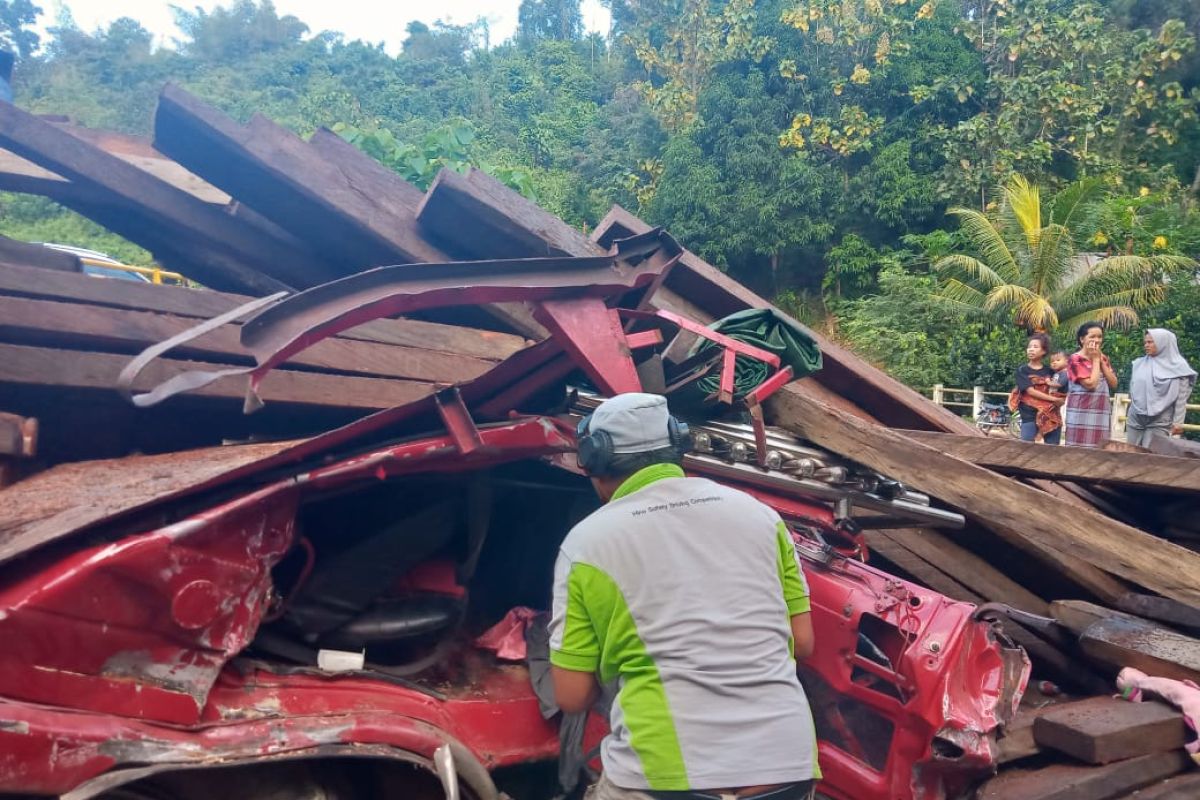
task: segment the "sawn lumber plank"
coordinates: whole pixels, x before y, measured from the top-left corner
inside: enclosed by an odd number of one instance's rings
[[[423,382],[350,376],[342,376],[274,369],[265,379],[259,394],[264,401],[343,408],[380,409],[401,405],[429,394],[434,388],[433,384]],[[119,373],[129,362],[128,356],[0,344],[0,383],[117,390]],[[182,371],[191,369],[210,370],[220,369],[222,365],[200,362],[159,359],[142,372],[133,388],[144,391]],[[189,393],[193,396],[241,399],[246,395],[246,377],[232,377],[220,380]]]
[[[258,115],[246,127],[177,86],[169,83],[161,92],[155,118],[155,147],[313,247],[341,275],[376,266],[417,261],[446,261],[448,257],[420,236],[413,220],[416,198],[390,185],[381,188],[378,174],[340,168],[295,134]]]
[[[1093,658],[1121,667],[1133,667],[1153,676],[1200,682],[1200,640],[1161,626],[1135,618],[1122,616],[1101,620],[1088,627],[1079,637],[1082,650]]]
[[[240,295],[180,287],[98,279],[87,276],[32,268],[0,266],[0,295],[71,301],[117,308],[165,313],[193,319],[209,319],[248,302],[251,298]],[[524,338],[508,334],[417,320],[377,320],[343,332],[340,337],[454,353],[495,361],[502,360],[527,346]]]
[[[1083,565],[1107,571],[1169,597],[1191,603],[1200,602],[1200,587],[1194,577],[1200,573],[1200,555],[1083,508],[1063,515],[1039,491],[909,439],[898,432],[870,424],[794,392],[786,386],[768,400],[769,420],[805,439],[902,482],[972,516],[1015,545],[1049,559],[1068,576],[1081,571]]]
[[[77,137],[8,103],[0,106],[0,145],[39,165],[92,190],[103,192],[139,212],[158,228],[148,231],[161,239],[168,232],[183,240],[194,239],[205,249],[223,257],[220,264],[208,262],[209,273],[192,275],[199,281],[218,288],[240,288],[249,292],[267,293],[293,285],[290,275],[322,273],[324,266],[306,253],[284,249],[198,198]],[[136,241],[137,237],[122,230],[123,235]]]
[[[1091,800],[1113,800],[1135,789],[1147,786],[1185,770],[1191,759],[1182,751],[1154,754],[1101,766],[1057,764],[1037,769],[1010,769],[989,780],[977,790],[975,796],[977,800]]]
[[[76,350],[134,353],[192,328],[197,320],[155,312],[124,310],[84,304],[56,302],[0,295],[0,341],[18,344],[48,345]],[[285,364],[324,372],[449,383],[471,380],[493,366],[492,361],[428,350],[334,337],[322,341],[295,355]],[[241,347],[238,324],[228,324],[208,333],[170,354],[173,358],[192,357],[230,363],[253,363],[253,358]]]
[[[1042,713],[1034,722],[1034,739],[1041,747],[1053,749],[1090,764],[1105,764],[1139,756],[1179,749],[1189,741],[1189,732],[1182,715],[1178,710],[1158,701],[1134,702],[1107,696],[1101,696],[1056,706]]]
[[[981,466],[1006,474],[1088,483],[1092,482],[1166,490],[1200,492],[1200,460],[1163,456],[1146,453],[1128,453],[1066,447],[1053,447],[1011,439],[992,437],[963,436],[922,431],[904,431],[907,435],[936,449]]]

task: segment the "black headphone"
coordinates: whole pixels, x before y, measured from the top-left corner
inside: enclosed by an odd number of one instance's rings
[[[624,455],[614,453],[614,445],[611,435],[602,429],[591,433],[589,429],[593,414],[589,414],[580,421],[576,431],[577,441],[577,459],[579,466],[591,475],[605,475],[609,470],[615,456]],[[674,415],[668,415],[667,428],[670,445],[680,456],[692,449],[693,440],[688,423],[679,421]]]

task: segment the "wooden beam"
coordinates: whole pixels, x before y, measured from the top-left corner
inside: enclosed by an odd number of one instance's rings
[[[869,414],[855,403],[851,398],[837,393],[831,390],[819,381],[816,376],[808,376],[791,382],[792,390],[800,394],[852,415],[872,424],[881,424],[879,420]]]
[[[310,143],[258,114],[245,126],[170,83],[161,94],[155,121],[157,146],[315,249],[343,275],[372,267],[402,263],[450,261],[454,259],[427,237],[417,223],[416,214],[425,194],[393,172],[326,129],[317,131]],[[484,309],[515,331],[535,339],[545,338],[547,331],[533,320],[529,309],[519,303],[489,304]],[[458,219],[457,238],[472,239],[477,231],[466,232]]]
[[[197,320],[154,312],[113,309],[99,306],[0,296],[0,341],[92,351],[106,351],[133,354],[192,328]],[[473,379],[493,366],[493,362],[462,355],[334,337],[317,343],[286,362],[292,368],[300,367],[322,372],[452,383]],[[240,326],[229,323],[170,353],[176,359],[193,357],[225,363],[253,364],[253,357],[240,345]]]
[[[77,273],[81,272],[82,266],[79,258],[75,255],[38,244],[29,243],[0,236],[0,265],[13,265]]]
[[[1194,577],[1200,573],[1200,555],[1083,508],[1068,514],[1059,513],[1039,491],[916,442],[889,428],[874,426],[784,388],[767,401],[771,421],[824,448],[902,482],[968,514],[1015,545],[1048,560],[1074,581],[1089,568],[1105,570],[1164,595],[1188,603],[1200,602],[1200,587]],[[1112,601],[1126,591],[1117,584],[1105,599]]]
[[[155,226],[155,233],[196,239],[215,252],[228,256],[227,262],[205,274],[193,275],[197,279],[216,288],[239,288],[252,293],[268,293],[293,284],[286,276],[293,274],[321,272],[322,265],[303,252],[283,251],[203,201],[84,141],[9,104],[0,104],[0,145],[33,162],[91,190],[107,193],[121,203],[140,209]]]
[[[376,266],[417,261],[445,261],[450,259],[420,236],[413,217],[421,192],[393,174],[392,179],[346,159],[343,151],[335,162],[286,129],[258,115],[246,127],[172,83],[161,91],[155,118],[155,147],[299,238],[309,243],[342,275]]]
[[[1159,437],[1151,438],[1150,448],[1151,452],[1161,455],[1188,458],[1200,458],[1200,443],[1184,439],[1171,437]]]
[[[1090,657],[1117,667],[1133,667],[1153,676],[1200,683],[1200,640],[1161,626],[1134,618],[1112,617],[1099,621],[1088,627],[1080,637],[1080,646]]]
[[[995,743],[996,763],[1001,765],[1036,755],[1043,750],[1034,737],[1034,724],[1037,718],[1057,706],[1057,704],[1032,710],[1022,706],[1007,725],[1003,726]]]
[[[943,452],[1005,474],[1047,478],[1086,483],[1090,482],[1140,487],[1149,489],[1200,492],[1200,460],[1140,453],[1129,453],[1067,447],[1053,447],[1011,439],[969,436],[921,431],[904,431],[905,435]]]
[[[414,381],[320,374],[287,370],[274,370],[267,377],[258,395],[267,402],[286,403],[369,410],[394,407],[428,395],[434,388],[433,384]],[[117,376],[130,360],[127,356],[0,344],[0,383],[96,389],[117,390]],[[147,390],[184,370],[219,370],[222,365],[211,363],[162,359],[150,365],[139,377],[134,388],[140,391]],[[246,378],[233,377],[220,380],[189,393],[189,396],[243,399],[246,393]]]
[[[97,200],[84,200],[81,192],[56,199],[60,204],[149,251],[156,262],[168,270],[177,272],[212,289],[228,289],[258,293],[254,289],[235,282],[231,283],[223,276],[242,274],[248,267],[246,262],[226,249],[194,236],[191,231],[167,225],[141,208],[123,203],[110,195],[104,195],[97,191],[88,192]],[[256,229],[253,233],[264,246],[273,246],[272,239]],[[302,261],[298,269],[288,276],[289,282],[303,275],[304,267]],[[292,283],[274,279],[264,274],[262,279],[276,282],[282,288],[291,287]],[[214,208],[214,212],[224,219],[224,210]],[[280,252],[289,252],[292,248],[284,247]]]
[[[432,261],[449,259],[446,255],[424,236],[416,219],[416,212],[425,196],[422,191],[330,130],[320,127],[311,138],[308,145],[328,163],[335,167],[353,183],[358,191],[367,195],[392,215],[387,230],[391,237],[400,243],[400,254],[412,254],[412,260]],[[548,330],[534,319],[532,307],[528,303],[511,302],[484,304],[483,309],[510,329],[534,340],[541,340],[549,335]]]
[[[1131,666],[1152,675],[1200,682],[1200,640],[1133,615],[1080,601],[1057,601],[1051,604],[1051,613],[1058,622],[1080,638],[1081,649],[1093,659],[1107,666],[1115,673],[1122,667]]]
[[[251,298],[240,295],[179,287],[97,279],[83,275],[0,265],[0,295],[86,303],[114,308],[159,312],[192,319],[208,319],[247,303]],[[508,334],[416,320],[377,320],[343,332],[339,337],[453,353],[494,361],[504,360],[527,345],[525,338]]]
[[[465,175],[443,168],[428,190],[417,212],[418,223],[448,247],[464,251],[477,258],[517,258],[537,256],[579,256],[602,255],[607,251],[567,223],[480,170],[472,169]],[[469,220],[469,235],[465,229],[465,220]]]
[[[1033,729],[1035,741],[1042,747],[1051,748],[1090,764],[1105,764],[1125,759],[1182,748],[1190,740],[1189,731],[1179,710],[1159,701],[1133,702],[1108,696],[1101,696],[1055,706],[1036,718]]]
[[[1176,776],[1126,795],[1122,795],[1118,800],[1194,800],[1200,796],[1200,772]]]
[[[833,340],[805,326],[799,326],[820,346],[825,366],[814,378],[835,393],[851,399],[868,414],[891,425],[968,434],[979,434],[973,426],[900,382]],[[718,318],[743,309],[773,307],[769,302],[686,249],[666,280],[665,287]],[[606,247],[614,239],[651,230],[651,226],[615,204],[593,232],[592,239]]]
[[[210,204],[222,207],[230,203],[232,199],[228,194],[213,186],[154,148],[149,138],[107,130],[88,128],[67,123],[55,122],[57,127],[134,166],[157,178]]]
[[[1097,604],[1079,600],[1055,600],[1050,605],[1050,614],[1057,622],[1076,636],[1080,636],[1085,630],[1098,621],[1112,617],[1118,617],[1137,622],[1145,622],[1139,618]]]
[[[1011,579],[983,559],[958,544],[950,537],[936,531],[920,529],[899,529],[888,531],[888,537],[904,546],[940,569],[990,602],[1006,604],[1016,609],[1040,616],[1048,616],[1049,606],[1044,600]]]
[[[1099,800],[1113,800],[1136,789],[1153,784],[1187,769],[1191,759],[1182,751],[1154,754],[1101,766],[1089,766],[1057,764],[1037,769],[1010,769],[987,781],[975,791],[975,800]]]
[[[1127,613],[1188,629],[1192,632],[1200,632],[1200,609],[1165,598],[1135,593],[1129,593],[1117,599],[1116,604],[1117,608]]]

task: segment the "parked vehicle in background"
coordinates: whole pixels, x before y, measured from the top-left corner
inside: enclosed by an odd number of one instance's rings
[[[984,402],[980,407],[976,422],[977,427],[985,434],[989,434],[994,430],[1006,431],[1013,436],[1019,436],[1019,418],[1014,416],[1006,404],[1000,403],[988,403]]]
[[[148,267],[128,265],[98,251],[57,243],[40,243],[45,247],[58,251],[74,255],[80,259],[84,273],[93,277],[105,278],[147,283],[177,285],[187,285],[187,279],[181,274],[164,270],[156,265]]]

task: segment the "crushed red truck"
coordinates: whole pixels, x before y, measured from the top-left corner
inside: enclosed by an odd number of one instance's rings
[[[652,387],[642,354],[659,353],[680,329],[708,340],[719,393],[731,390],[738,358],[762,362],[767,377],[739,397],[740,417],[692,420],[698,448],[684,460],[687,471],[745,489],[780,513],[793,532],[811,590],[817,649],[799,668],[818,729],[823,796],[844,800],[954,798],[996,767],[995,733],[1015,712],[1029,677],[1029,658],[973,607],[867,566],[860,527],[879,520],[955,528],[963,518],[930,505],[929,498],[766,425],[760,404],[792,376],[777,357],[641,304],[680,256],[678,245],[658,230],[617,242],[608,256],[496,262],[449,277],[409,266],[373,270],[267,304],[243,325],[242,341],[257,362],[245,370],[253,390],[273,367],[317,341],[372,319],[461,304],[526,301],[551,335],[473,379],[311,438],[83,463],[32,477],[14,487],[62,511],[3,540],[0,558],[0,793],[88,798],[303,798],[550,797],[558,792],[559,717],[545,714],[526,662],[499,658],[476,640],[515,608],[548,609],[553,562],[563,535],[598,503],[573,457],[575,421],[602,396]],[[134,397],[147,405],[215,378],[195,373]],[[591,715],[574,758],[583,762],[605,732],[603,717]],[[349,669],[329,670],[328,654],[349,656]],[[122,483],[106,497],[104,485],[120,469]],[[132,375],[164,350],[134,360]]]

